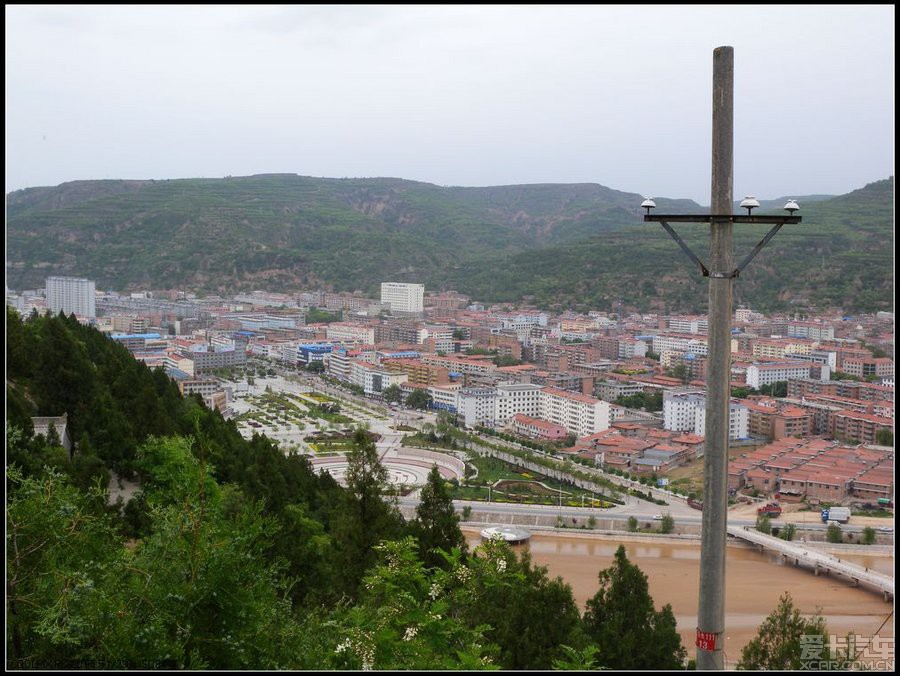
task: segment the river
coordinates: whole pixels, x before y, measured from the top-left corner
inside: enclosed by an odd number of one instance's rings
[[[818,607],[826,619],[829,633],[843,636],[851,632],[866,638],[874,634],[893,608],[893,602],[884,602],[878,594],[851,586],[841,578],[814,575],[809,571],[781,564],[776,557],[737,544],[727,547],[725,657],[731,667],[740,657],[740,651],[756,634],[760,624],[777,605],[781,593],[790,591],[795,605],[804,613],[814,613]],[[695,656],[694,639],[697,620],[700,551],[699,542],[663,541],[659,542],[629,541],[623,538],[629,560],[637,565],[648,577],[650,593],[657,609],[671,603],[683,644],[691,657]],[[611,566],[619,541],[608,537],[575,537],[563,535],[534,534],[527,545],[536,564],[547,566],[550,576],[561,576],[572,588],[574,596],[580,607],[597,591],[599,570]],[[889,574],[893,571],[893,556],[845,555],[840,557]],[[893,635],[893,617],[878,632],[881,637]],[[479,542],[478,531],[464,530],[471,547]]]

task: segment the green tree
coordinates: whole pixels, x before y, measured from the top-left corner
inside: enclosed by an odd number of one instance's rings
[[[425,409],[429,407],[432,401],[431,395],[425,389],[419,388],[415,388],[407,397],[405,403],[407,407],[418,409]]]
[[[374,546],[383,539],[391,539],[401,534],[403,529],[403,521],[394,501],[385,498],[388,486],[388,472],[380,462],[375,444],[361,427],[354,432],[352,448],[347,455],[348,466],[345,475],[347,491],[343,498],[343,504],[336,516],[335,535],[338,583],[342,591],[354,598],[365,571],[373,564],[375,559]]]
[[[812,645],[806,637],[813,636],[819,637],[817,646],[828,646],[828,635],[825,621],[818,612],[809,618],[804,617],[794,605],[790,593],[786,592],[780,597],[778,606],[762,623],[756,636],[743,648],[737,669],[746,670],[759,670],[786,671],[803,669],[805,662],[810,660],[810,654],[804,655],[803,644]],[[828,659],[827,653],[814,657],[813,661]]]
[[[875,544],[876,538],[876,533],[875,529],[870,526],[866,526],[863,531],[863,535],[862,539],[864,545],[871,545]]]
[[[7,542],[7,630],[9,657],[13,659],[29,658],[42,660],[69,659],[83,655],[82,644],[91,631],[90,618],[98,601],[91,588],[112,575],[124,551],[116,545],[115,528],[109,517],[99,508],[104,502],[104,491],[98,485],[90,495],[77,490],[59,473],[50,471],[38,478],[25,476],[17,466],[10,466],[6,472],[9,489],[6,520]]]
[[[465,539],[459,527],[459,519],[454,510],[452,500],[445,486],[444,481],[435,463],[429,472],[425,486],[421,489],[420,502],[416,509],[417,518],[412,525],[412,531],[418,540],[420,558],[428,568],[444,564],[447,560],[435,551],[439,549],[449,553],[454,547],[464,552],[467,548]]]
[[[398,403],[402,400],[403,396],[401,388],[397,384],[393,384],[384,389],[382,395],[385,401],[388,402]]]
[[[842,532],[840,528],[837,524],[829,524],[826,531],[826,541],[830,543],[840,543],[843,541]]]
[[[689,372],[687,366],[684,364],[678,364],[670,370],[670,376],[679,379],[684,383],[687,383],[689,379]]]
[[[639,568],[628,560],[624,546],[620,545],[615,554],[613,565],[599,573],[600,587],[595,595],[587,601],[583,624],[589,637],[598,647],[604,667],[621,670],[638,669],[666,670],[683,668],[687,654],[676,628],[676,622],[670,605],[665,605],[661,611],[656,611],[648,589],[647,577]]]
[[[585,642],[581,629],[578,608],[569,585],[560,578],[549,578],[546,567],[534,566],[526,549],[519,559],[504,541],[490,541],[479,546],[467,560],[474,579],[465,594],[457,597],[451,609],[465,619],[467,626],[490,626],[484,637],[499,646],[498,663],[503,669],[550,669],[554,660],[564,656],[562,645],[569,645],[580,649]]]
[[[105,509],[105,491],[100,487],[84,495],[57,475],[25,479],[12,468],[9,475],[14,486],[8,509],[8,599],[12,654],[42,660],[112,659],[145,660],[167,668],[291,668],[295,662],[292,651],[301,637],[285,595],[287,588],[277,566],[267,562],[265,555],[277,528],[275,521],[262,516],[258,503],[227,513],[222,490],[212,479],[204,462],[193,457],[188,439],[155,439],[140,450],[140,460],[149,477],[145,489],[150,509],[149,533],[126,549]]]
[[[875,440],[878,445],[893,447],[894,443],[893,438],[893,431],[888,428],[881,428],[876,431]]]
[[[783,398],[787,396],[787,381],[779,381],[767,385],[763,385],[758,389],[761,394],[779,398]]]
[[[756,530],[767,535],[771,534],[772,529],[771,524],[771,519],[767,516],[762,515],[757,517],[756,524]]]
[[[627,522],[627,527],[629,532],[638,532],[638,519],[633,516],[629,516]]]
[[[660,523],[660,534],[670,534],[674,532],[674,519],[669,513],[665,513]]]
[[[792,541],[796,534],[796,526],[792,523],[788,523],[780,530],[779,537],[784,540],[788,541]]]
[[[491,668],[498,647],[490,644],[485,634],[489,628],[485,625],[473,626],[452,609],[455,604],[475,593],[476,576],[462,561],[458,550],[447,558],[446,570],[439,568],[427,569],[416,556],[417,546],[411,537],[402,540],[383,542],[375,548],[376,562],[365,578],[359,601],[353,607],[337,609],[320,627],[331,635],[331,650],[318,650],[329,664],[306,665],[319,668],[393,670],[465,670]]]

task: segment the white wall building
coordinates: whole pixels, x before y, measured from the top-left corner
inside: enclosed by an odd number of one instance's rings
[[[61,311],[68,315],[73,313],[79,316],[90,318],[96,318],[96,310],[95,299],[96,295],[95,282],[84,278],[62,277],[55,276],[47,278],[46,287],[47,308],[55,315]]]
[[[579,437],[590,435],[608,429],[610,422],[610,411],[608,403],[589,396],[551,387],[544,387],[539,394],[539,413],[536,417],[564,427],[569,432]]]
[[[815,341],[830,340],[834,339],[834,327],[831,325],[820,324],[811,322],[790,322],[787,327],[787,335],[792,337],[807,338]]]
[[[350,382],[363,388],[365,394],[379,394],[392,385],[400,386],[408,380],[407,374],[387,371],[380,367],[361,361],[352,361],[350,365]]]
[[[746,368],[746,384],[755,389],[781,381],[811,377],[811,362],[794,361],[790,362],[765,363],[753,364]],[[826,365],[822,365],[822,380],[828,380],[830,376],[830,370]]]
[[[431,386],[426,389],[431,396],[434,408],[449,411],[453,413],[458,411],[459,399],[459,392],[462,388],[462,384],[456,383],[451,384]]]
[[[695,334],[702,333],[707,333],[708,329],[708,319],[705,317],[669,317],[668,324],[669,330],[674,332]]]
[[[369,345],[374,343],[374,327],[367,325],[334,322],[328,324],[326,328],[326,338],[330,341],[346,343],[360,343]]]
[[[699,389],[691,391],[664,391],[663,396],[663,426],[665,430],[691,432],[700,436],[705,436],[706,399],[705,393]],[[729,407],[729,439],[740,439],[747,438],[749,434],[749,411],[746,406],[732,401]]]
[[[457,408],[458,414],[463,417],[465,426],[473,427],[480,424],[492,424],[494,418],[497,394],[495,389],[487,387],[482,388],[471,387],[459,390],[457,397],[458,404]]]
[[[511,418],[520,413],[530,417],[538,417],[540,405],[539,392],[543,389],[541,385],[527,384],[499,384],[496,389],[496,408],[493,418],[498,426],[506,424]]]
[[[424,285],[393,282],[382,282],[381,287],[381,303],[390,305],[391,310],[395,312],[418,313],[423,311],[424,305]]]

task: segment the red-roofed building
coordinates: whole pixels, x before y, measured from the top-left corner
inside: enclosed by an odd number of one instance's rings
[[[747,471],[745,477],[746,484],[751,486],[756,490],[762,493],[768,493],[775,490],[777,479],[773,473],[766,471],[760,467],[756,467]]]
[[[849,482],[847,478],[838,476],[824,471],[811,476],[807,481],[807,490],[806,494],[808,499],[832,502],[839,502],[847,498],[849,491]]]
[[[705,452],[705,438],[698,435],[687,433],[672,438],[671,441],[678,444],[683,445],[691,449],[691,456],[695,458],[699,458],[703,456]]]
[[[512,426],[515,433],[533,438],[553,440],[564,439],[567,435],[566,428],[543,420],[526,416],[523,414],[515,414],[512,419]]]
[[[865,444],[874,444],[877,431],[883,429],[893,430],[893,420],[870,414],[846,410],[837,412],[832,415],[832,421],[833,427],[832,436],[841,439],[853,440]]]
[[[853,495],[857,498],[867,500],[875,500],[882,498],[893,499],[894,491],[894,485],[892,468],[877,467],[862,474],[853,480]]]

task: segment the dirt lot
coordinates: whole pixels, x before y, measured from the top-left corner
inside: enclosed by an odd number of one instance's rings
[[[821,523],[820,511],[801,511],[804,505],[780,503],[783,511],[777,519],[785,522],[796,523]],[[895,520],[891,518],[877,517],[851,516],[850,525],[881,527],[893,527]],[[744,504],[735,505],[729,508],[729,516],[740,519],[755,519],[757,507],[766,503],[761,503],[748,505]]]

